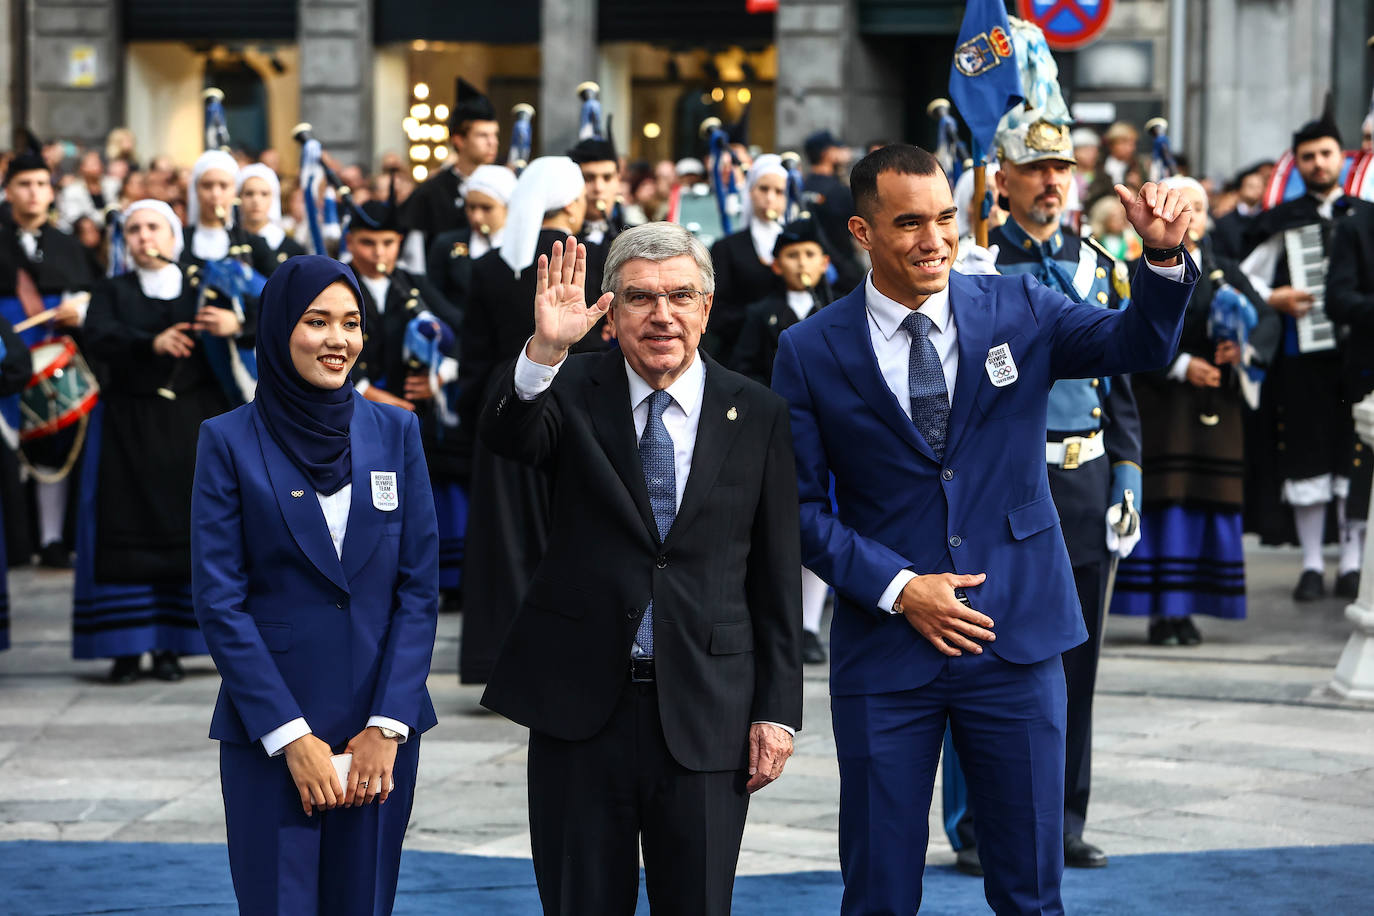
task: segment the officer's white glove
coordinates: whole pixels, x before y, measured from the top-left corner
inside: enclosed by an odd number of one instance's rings
[[[996,261],[999,253],[999,246],[995,245],[985,248],[974,243],[961,244],[956,269],[961,273],[968,276],[985,275],[997,275]]]
[[[1112,505],[1106,512],[1106,544],[1110,554],[1115,554],[1124,559],[1128,557],[1140,540],[1140,516],[1134,505],[1134,493],[1130,490],[1126,490],[1123,502]]]

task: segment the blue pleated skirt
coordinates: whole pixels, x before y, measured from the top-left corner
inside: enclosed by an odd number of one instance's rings
[[[1120,563],[1111,609],[1112,613],[1132,615],[1156,615],[1175,618],[1199,613],[1232,620],[1246,617],[1246,605],[1241,513],[1187,508],[1175,505],[1146,511],[1141,520],[1142,539],[1131,555]]]
[[[206,654],[208,650],[195,618],[189,579],[184,583],[133,584],[97,582],[94,575],[97,528],[96,521],[103,405],[98,405],[91,415],[81,469],[76,546],[73,627],[73,658],[109,658],[158,650],[171,651],[181,655]]]

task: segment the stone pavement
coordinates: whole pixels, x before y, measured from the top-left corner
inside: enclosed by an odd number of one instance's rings
[[[1297,607],[1287,598],[1297,566],[1293,551],[1250,549],[1250,618],[1238,623],[1199,618],[1206,641],[1198,648],[1153,649],[1145,643],[1143,619],[1111,619],[1097,700],[1093,799],[1087,836],[1111,854],[1374,842],[1374,708],[1342,702],[1323,691],[1349,631],[1338,600]],[[224,837],[215,745],[205,737],[218,679],[208,659],[188,659],[188,679],[173,685],[147,680],[122,688],[102,683],[108,663],[69,659],[70,575],[25,569],[10,573],[14,648],[0,655],[0,839],[220,843]],[[459,617],[443,616],[430,685],[441,721],[424,739],[416,806],[408,840],[411,849],[528,857],[525,800],[525,731],[478,707],[479,690],[455,682]],[[838,783],[823,667],[813,667],[806,680],[806,724],[782,779],[754,798],[740,864],[742,874],[835,869]],[[939,829],[938,791],[932,817],[931,865],[954,861]]]

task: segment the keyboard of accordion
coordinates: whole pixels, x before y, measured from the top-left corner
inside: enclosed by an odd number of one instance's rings
[[[1304,316],[1296,319],[1299,352],[1304,353],[1327,351],[1336,348],[1336,327],[1326,315],[1324,307],[1324,294],[1328,263],[1319,223],[1285,230],[1285,242],[1291,285],[1313,295],[1312,309]]]

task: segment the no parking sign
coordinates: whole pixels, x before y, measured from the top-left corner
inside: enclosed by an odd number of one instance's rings
[[[1055,50],[1072,50],[1086,46],[1098,38],[1105,27],[1112,11],[1113,0],[1018,0],[1019,16],[1040,26],[1050,47]]]

